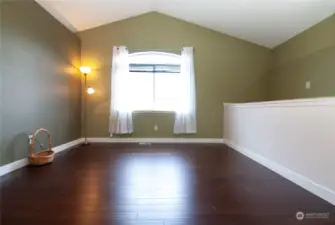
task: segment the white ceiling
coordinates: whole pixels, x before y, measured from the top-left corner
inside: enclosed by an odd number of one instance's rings
[[[84,30],[149,12],[156,11],[236,37],[261,45],[272,48],[284,42],[290,38],[314,25],[329,16],[335,13],[335,0],[35,0],[43,7],[70,29],[75,32]]]

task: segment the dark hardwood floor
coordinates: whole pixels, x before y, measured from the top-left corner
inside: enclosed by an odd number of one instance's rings
[[[80,147],[57,155],[54,163],[41,167],[27,167],[1,177],[1,225],[105,225],[109,224],[132,225],[254,225],[335,224],[335,207],[224,145],[189,144],[141,146],[134,144],[95,144],[85,147]],[[305,219],[298,221],[295,214],[299,211],[310,213],[329,213],[329,219]]]

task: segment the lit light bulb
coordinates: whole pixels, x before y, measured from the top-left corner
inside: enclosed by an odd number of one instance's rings
[[[85,74],[89,74],[91,72],[91,68],[89,67],[80,67],[80,69],[81,73]]]
[[[88,87],[87,89],[87,93],[91,95],[95,93],[95,91],[92,87]]]

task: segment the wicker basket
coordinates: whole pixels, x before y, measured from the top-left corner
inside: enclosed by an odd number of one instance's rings
[[[45,129],[41,128],[36,130],[32,137],[29,154],[28,161],[29,159],[29,164],[34,165],[44,165],[50,163],[54,160],[54,156],[55,154],[53,150],[52,152],[52,145],[51,136],[49,132]],[[40,132],[44,132],[46,133],[48,137],[49,143],[48,142],[49,147],[48,149],[37,153],[34,152],[35,148],[35,143],[36,135]]]

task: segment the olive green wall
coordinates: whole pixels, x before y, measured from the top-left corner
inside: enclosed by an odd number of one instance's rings
[[[0,163],[1,161],[1,155],[2,137],[2,133],[3,135],[2,128],[2,123],[3,105],[2,93],[3,91],[2,85],[3,75],[2,71],[3,69],[2,65],[3,60],[2,53],[2,4],[3,0],[0,0]]]
[[[87,82],[97,90],[96,94],[89,97],[88,112],[88,137],[109,137],[108,125],[110,106],[112,46],[126,45],[129,49],[180,49],[185,46],[193,46],[195,50],[195,61],[198,133],[189,137],[214,138],[222,138],[223,114],[222,102],[234,102],[259,101],[266,98],[266,83],[262,76],[266,75],[269,69],[272,52],[265,48],[198,26],[154,12],[95,28],[79,33],[82,44],[82,63],[94,69]],[[174,113],[134,113],[134,137],[173,137]],[[159,125],[159,131],[154,131],[154,124]]]
[[[1,165],[27,157],[28,147],[28,135],[34,132],[38,127],[44,127],[51,132],[55,146],[80,138],[81,125],[80,120],[81,107],[80,96],[81,89],[80,76],[76,67],[80,66],[80,39],[68,30],[36,3],[33,1],[27,0],[25,1],[8,1],[1,3],[1,63],[0,67],[2,75],[1,89],[1,118],[2,122],[1,145]]]
[[[269,99],[272,100],[286,99],[303,98],[316,97],[335,96],[335,14],[325,20],[279,46],[274,49],[274,56],[273,67],[269,80]],[[305,86],[306,81],[311,81],[311,89],[306,89]]]

